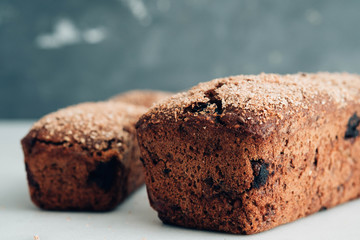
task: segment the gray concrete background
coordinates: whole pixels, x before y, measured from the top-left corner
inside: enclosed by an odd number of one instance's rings
[[[83,0],[45,1],[0,0],[0,118],[36,118],[62,107],[80,102],[101,100],[123,91],[138,88],[145,88],[177,91],[186,89],[200,82],[227,75],[267,72],[290,73],[301,71],[340,71],[359,72],[360,54],[360,1],[354,0],[341,1],[335,0],[320,1],[304,0],[289,1],[281,0],[264,1],[256,0],[186,0],[182,1],[170,0],[113,0],[103,1],[97,0],[87,1]]]

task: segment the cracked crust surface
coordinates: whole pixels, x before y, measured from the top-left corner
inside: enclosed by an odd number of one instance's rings
[[[153,117],[155,122],[157,118],[162,118],[175,120],[183,116],[190,115],[194,115],[198,117],[220,117],[225,122],[241,128],[246,125],[245,131],[261,136],[266,136],[277,127],[280,128],[286,128],[290,118],[307,115],[314,115],[333,105],[340,107],[344,107],[349,104],[354,103],[359,103],[360,87],[360,77],[354,74],[340,73],[319,73],[315,74],[303,73],[289,75],[268,74],[252,75],[242,75],[216,79],[209,82],[199,84],[188,91],[174,95],[169,100],[155,106],[151,110],[147,115],[147,119]]]
[[[137,131],[142,160],[146,170],[146,183],[150,202],[163,222],[195,228],[247,234],[260,232],[350,200],[360,196],[360,142],[359,138],[360,88],[360,77],[356,75],[323,73],[315,74],[301,74],[291,75],[262,74],[257,76],[238,76],[214,80],[210,82],[200,84],[187,92],[178,94],[163,102],[152,107],[137,123]]]
[[[128,195],[144,183],[143,171],[139,157],[139,151],[135,131],[135,124],[138,119],[148,108],[119,101],[107,101],[105,102],[94,102],[84,103],[68,107],[47,115],[35,123],[22,141],[25,158],[25,163],[31,197],[33,202],[38,206],[45,209],[62,210],[74,210],[103,211],[113,209]],[[141,98],[141,91],[133,93],[135,98]]]
[[[89,149],[102,150],[108,148],[109,141],[121,144],[122,141],[126,141],[131,136],[134,123],[148,108],[137,106],[120,102],[94,102],[92,103],[84,103],[68,107],[47,115],[35,123],[31,129],[29,135],[35,140],[60,144],[71,143],[76,143]]]

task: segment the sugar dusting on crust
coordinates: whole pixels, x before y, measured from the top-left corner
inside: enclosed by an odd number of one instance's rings
[[[87,147],[101,150],[108,147],[108,141],[115,140],[115,144],[121,144],[125,139],[130,137],[130,132],[134,131],[133,126],[136,121],[148,108],[120,102],[112,102],[84,103],[62,109],[58,111],[45,116],[34,124],[29,134],[33,137],[39,140],[57,143],[75,142]]]
[[[263,125],[271,120],[277,123],[285,118],[305,111],[310,114],[318,109],[331,105],[335,105],[339,108],[346,106],[349,103],[360,102],[360,79],[359,75],[344,73],[324,73],[312,74],[303,73],[284,75],[273,74],[247,75],[241,75],[216,79],[209,82],[201,83],[186,92],[180,93],[163,102],[159,103],[148,112],[147,116],[153,119],[152,121],[159,117],[159,113],[169,119],[183,117],[186,113],[185,109],[201,104],[207,103],[206,111],[195,112],[191,114],[196,116],[200,114],[207,115],[215,114],[214,98],[221,106],[221,113],[217,112],[217,116],[234,115],[244,123]]]

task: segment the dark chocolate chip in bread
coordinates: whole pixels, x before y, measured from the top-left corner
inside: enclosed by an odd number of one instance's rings
[[[357,113],[354,113],[350,118],[347,125],[347,129],[345,133],[345,139],[352,138],[354,138],[358,136],[359,134],[359,130],[357,129],[360,124],[360,119],[357,115]]]
[[[116,178],[118,173],[120,173],[120,175],[124,175],[123,171],[123,165],[121,168],[121,164],[119,160],[114,156],[112,159],[106,162],[98,162],[96,167],[95,170],[94,170],[89,173],[88,180],[86,181],[90,182],[88,183],[95,182],[97,186],[107,192],[110,190],[115,183]]]
[[[252,183],[252,187],[256,188],[260,188],[260,187],[265,185],[269,174],[269,171],[267,170],[269,163],[263,163],[265,162],[261,159],[257,160],[251,160],[251,163],[253,171],[254,178]]]

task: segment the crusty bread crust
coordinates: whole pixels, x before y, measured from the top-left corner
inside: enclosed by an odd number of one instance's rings
[[[301,73],[292,75],[263,74],[259,75],[244,75],[214,80],[210,82],[200,84],[187,92],[178,94],[167,100],[151,108],[137,123],[137,130],[142,160],[146,169],[146,183],[151,205],[158,213],[161,220],[168,223],[195,228],[247,234],[257,233],[356,198],[360,196],[360,142],[359,138],[360,94],[360,79],[359,75],[322,73],[314,74]]]

